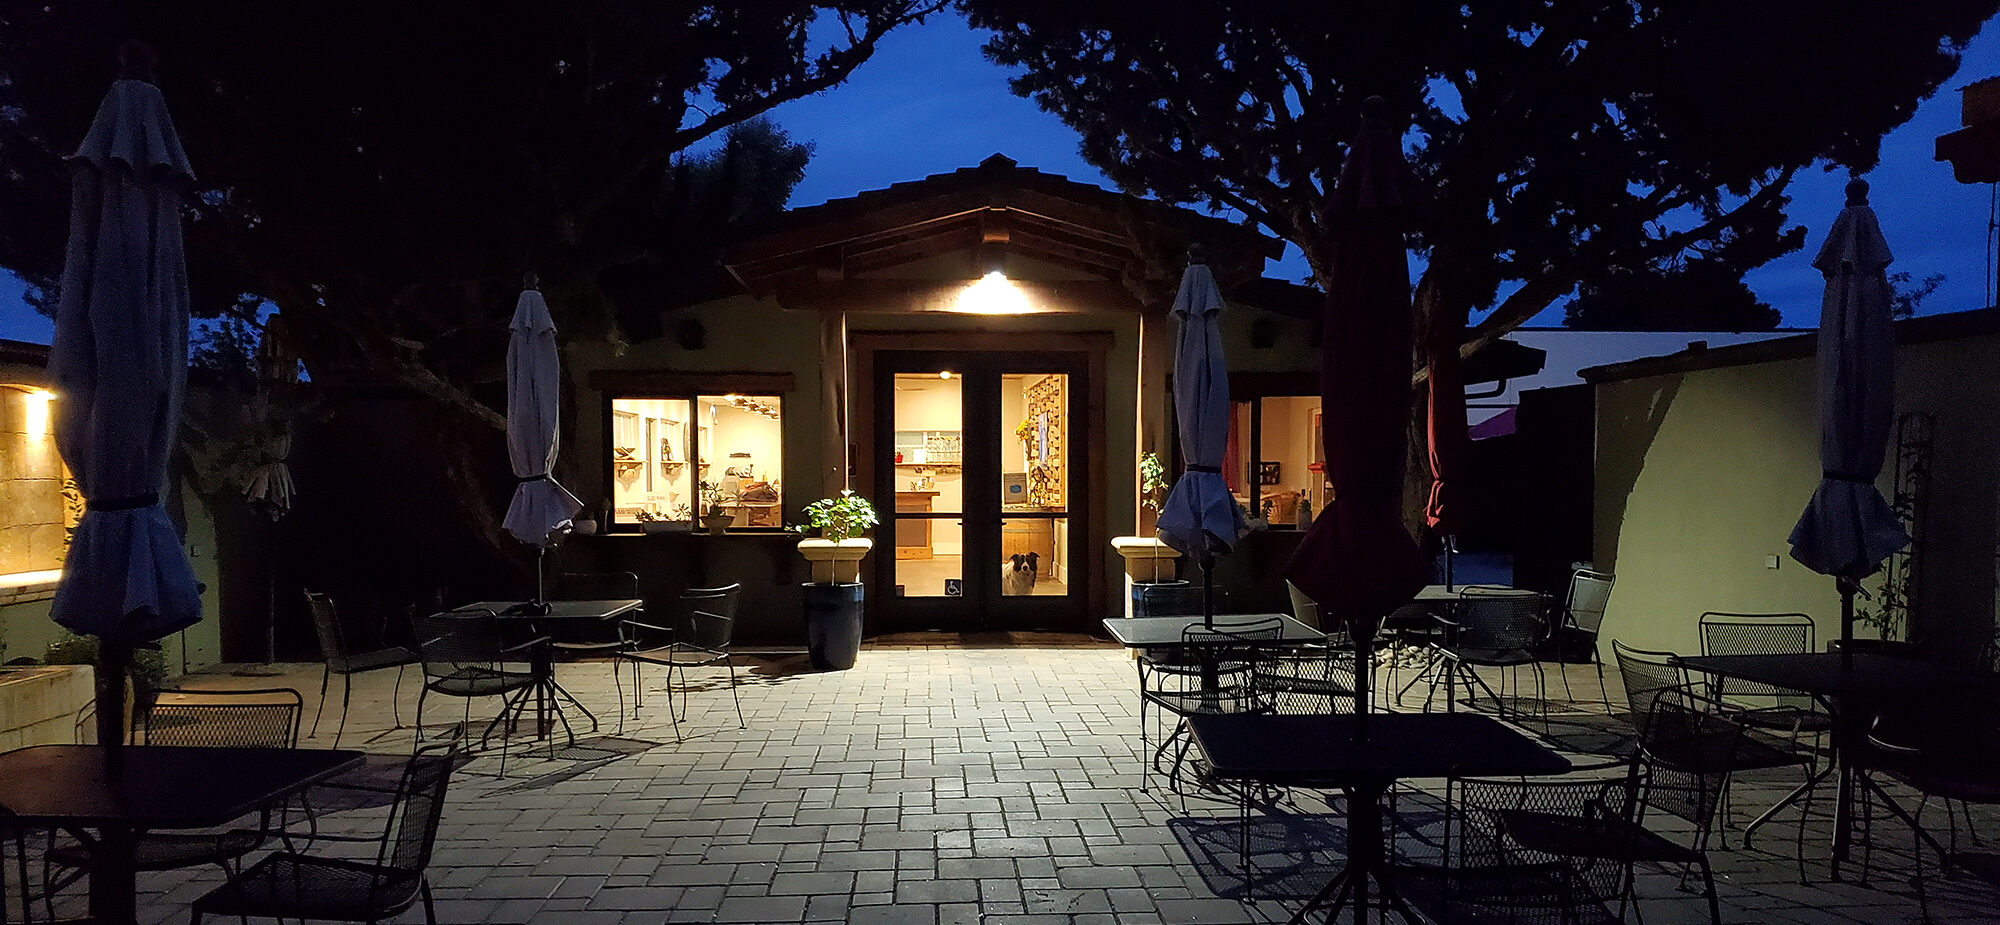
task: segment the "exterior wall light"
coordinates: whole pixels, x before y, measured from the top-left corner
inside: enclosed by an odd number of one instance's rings
[[[953,310],[962,313],[996,315],[1032,313],[1034,309],[1026,295],[1001,272],[995,269],[966,288],[957,298]]]

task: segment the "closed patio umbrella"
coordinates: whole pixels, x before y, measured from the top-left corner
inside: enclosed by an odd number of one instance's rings
[[[1892,292],[1885,273],[1892,258],[1867,199],[1868,184],[1856,178],[1847,185],[1847,201],[1813,264],[1826,278],[1817,348],[1822,477],[1790,536],[1793,558],[1817,572],[1834,577],[1842,598],[1841,635],[1844,653],[1852,653],[1853,596],[1861,579],[1875,572],[1888,556],[1907,545],[1910,539],[1875,484],[1883,465],[1893,409],[1893,331],[1891,319]]]
[[[1411,600],[1427,581],[1428,565],[1401,519],[1413,339],[1404,233],[1414,182],[1402,154],[1398,130],[1388,122],[1386,101],[1372,96],[1364,103],[1362,122],[1344,160],[1330,203],[1335,220],[1321,354],[1322,428],[1326,474],[1334,497],[1316,518],[1286,566],[1286,578],[1350,631],[1357,649],[1355,706],[1357,717],[1367,711],[1368,649],[1384,616]]]
[[[558,427],[560,384],[560,364],[553,322],[544,299],[531,273],[511,321],[507,361],[508,400],[506,433],[511,467],[518,482],[502,526],[521,541],[538,547],[536,602],[542,600],[541,558],[581,507],[581,503],[551,477],[559,449]]]
[[[292,443],[289,399],[298,377],[298,363],[290,349],[284,316],[275,313],[266,320],[256,353],[257,393],[248,410],[250,426],[259,460],[245,479],[243,494],[253,510],[267,515],[270,521],[267,551],[267,595],[264,667],[239,669],[236,674],[250,676],[273,676],[279,672],[269,667],[275,662],[276,582],[279,534],[278,523],[291,508],[295,485],[287,462]]]
[[[1213,624],[1212,576],[1215,557],[1229,551],[1247,530],[1244,515],[1220,472],[1228,442],[1230,406],[1226,366],[1219,323],[1225,306],[1201,247],[1189,248],[1189,260],[1172,311],[1180,323],[1174,367],[1174,403],[1179,443],[1186,466],[1173,486],[1156,521],[1159,537],[1172,548],[1199,561],[1204,572],[1203,622]]]
[[[52,607],[52,619],[75,633],[99,636],[98,711],[100,743],[115,744],[122,738],[124,679],[133,644],[154,640],[192,625],[200,620],[198,588],[178,532],[162,502],[183,399],[188,351],[188,292],[181,234],[182,196],[193,178],[161,93],[150,81],[151,50],[130,46],[121,50],[122,77],[113,84],[71,163],[73,212],[48,368],[58,393],[55,441],[85,500],[87,509],[76,527]]]

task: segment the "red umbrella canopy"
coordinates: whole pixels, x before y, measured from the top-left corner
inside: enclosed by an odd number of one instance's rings
[[[1329,206],[1338,223],[1333,236],[1321,358],[1322,420],[1327,476],[1334,498],[1315,520],[1287,566],[1286,577],[1330,616],[1344,622],[1358,639],[1370,638],[1386,613],[1411,600],[1427,581],[1429,566],[1401,520],[1413,339],[1404,231],[1414,183],[1383,99],[1373,96],[1364,104],[1362,125],[1348,151]]]
[[[1434,317],[1426,340],[1427,388],[1427,445],[1432,484],[1426,510],[1426,522],[1437,536],[1456,536],[1463,523],[1462,485],[1468,430],[1459,348],[1463,335],[1464,317],[1447,308]]]

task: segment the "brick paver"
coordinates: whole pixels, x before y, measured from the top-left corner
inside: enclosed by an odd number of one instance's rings
[[[1259,851],[1259,902],[1243,903],[1233,806],[1142,791],[1133,666],[1124,651],[1076,637],[1027,636],[969,646],[943,635],[899,637],[872,645],[851,672],[812,673],[799,657],[740,657],[741,729],[720,670],[696,674],[678,743],[659,692],[620,734],[609,663],[561,664],[563,684],[603,716],[602,734],[657,744],[635,754],[599,762],[548,761],[516,752],[499,779],[497,756],[481,754],[456,775],[430,872],[441,922],[661,923],[665,922],[1032,923],[1255,923],[1284,921],[1326,874],[1329,851]],[[1712,851],[1727,921],[1787,923],[1904,922],[1918,917],[1909,834],[1892,820],[1878,821],[1869,885],[1825,882],[1829,821],[1817,812],[1806,833],[1813,885],[1800,886],[1793,858],[1794,814],[1768,825],[1752,847]],[[408,750],[411,732],[387,730],[392,673],[359,675],[344,745],[389,754]],[[1926,887],[1935,921],[1992,921],[2000,892],[1968,876],[1942,880],[1931,857]],[[185,922],[186,903],[220,879],[216,870],[141,875],[143,922]],[[1638,884],[1646,922],[1705,922],[1705,905],[1679,888],[1679,873],[1644,871]],[[1614,741],[1617,723],[1590,704],[1560,710],[1552,729],[1566,743]],[[318,666],[290,666],[285,678],[237,678],[221,670],[185,679],[188,687],[291,685],[314,697]],[[1343,828],[1317,794],[1295,794],[1279,810],[1337,843]],[[1743,781],[1735,797],[1740,808],[1761,808],[1789,787],[1790,779],[1778,772]],[[357,811],[322,820],[330,831],[379,831],[381,812]],[[1398,807],[1416,829],[1438,808],[1434,794],[1412,789]],[[461,701],[434,697],[425,720],[439,724],[464,714]],[[1596,692],[1593,668],[1571,665],[1571,690]],[[1429,851],[1419,833],[1397,841],[1398,850],[1419,858]],[[309,745],[331,746],[332,720]],[[490,718],[497,704],[477,703],[472,715]],[[405,717],[416,699],[405,683]],[[1422,707],[1420,684],[1406,708]],[[416,909],[397,921],[423,921]]]

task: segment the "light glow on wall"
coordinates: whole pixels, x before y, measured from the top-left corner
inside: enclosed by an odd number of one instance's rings
[[[55,396],[53,392],[38,388],[27,390],[25,397],[25,410],[24,419],[25,429],[28,434],[46,436],[51,433],[51,403]]]
[[[963,313],[991,315],[1022,314],[1031,313],[1035,311],[1024,292],[1010,281],[1000,270],[994,270],[966,288],[958,298],[952,310]]]

